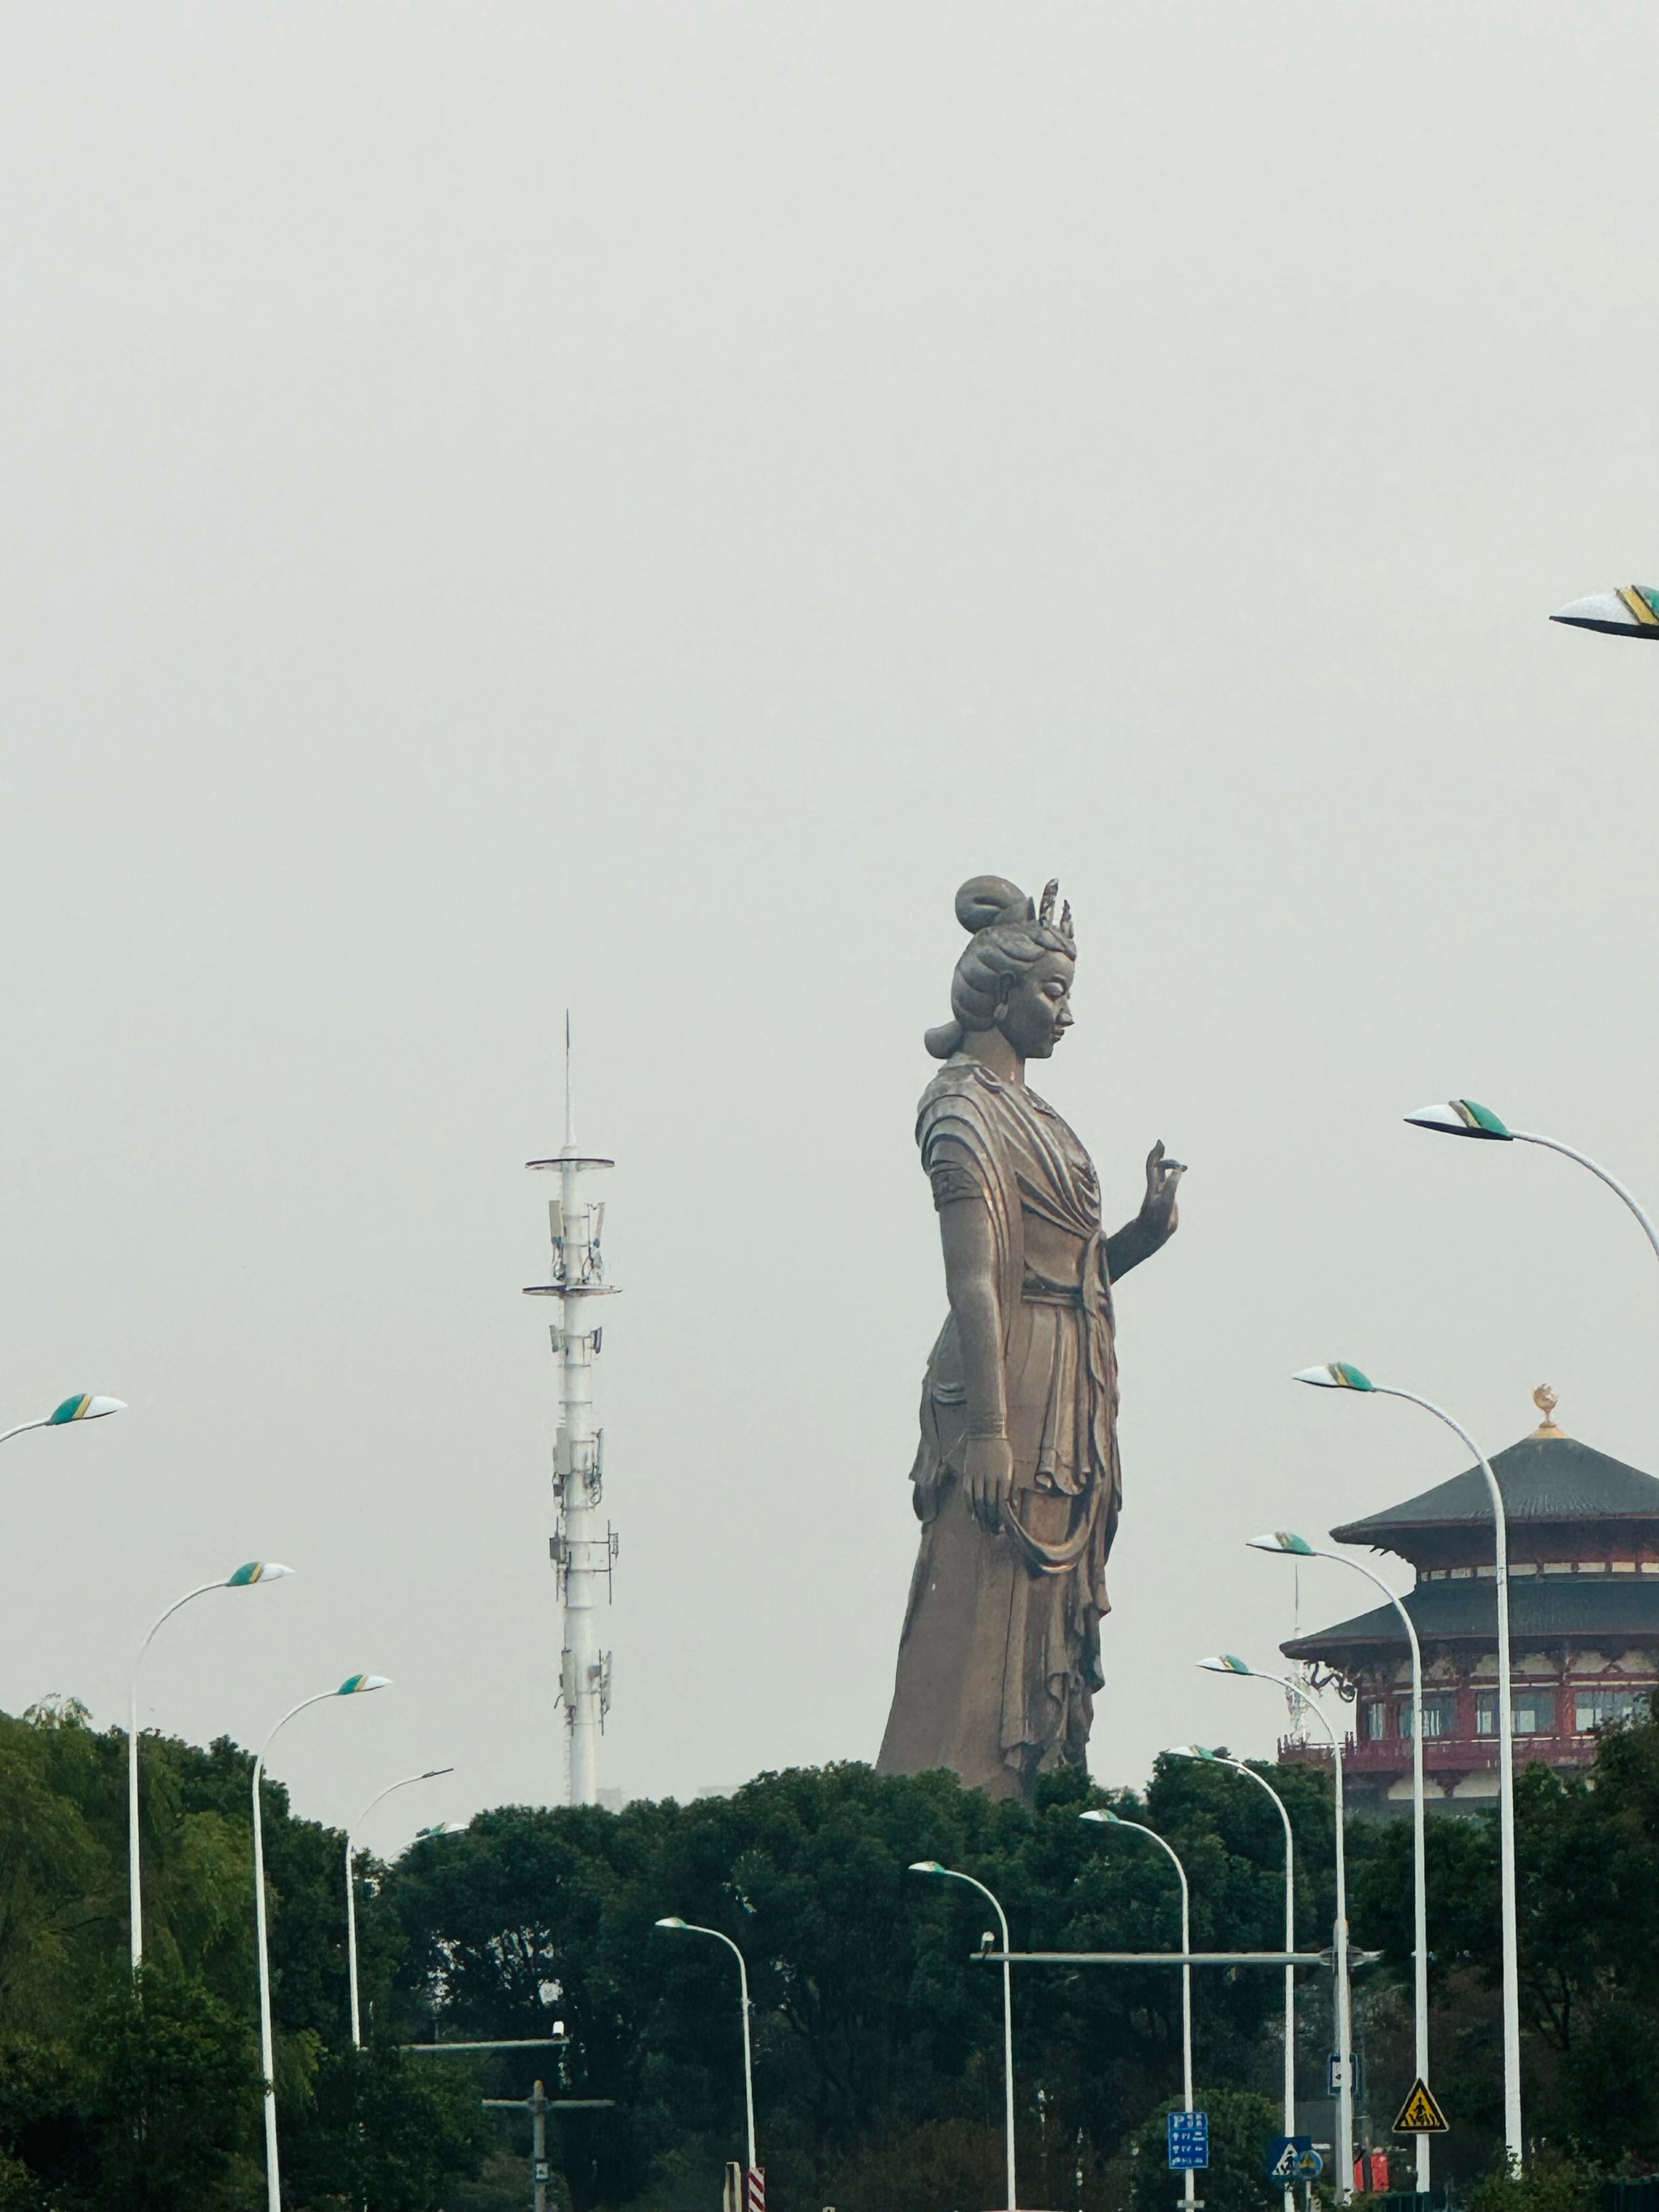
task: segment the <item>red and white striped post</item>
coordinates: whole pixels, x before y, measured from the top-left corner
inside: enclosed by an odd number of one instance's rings
[[[765,2184],[763,2169],[750,2166],[746,2172],[746,2194],[745,2212],[765,2212]]]

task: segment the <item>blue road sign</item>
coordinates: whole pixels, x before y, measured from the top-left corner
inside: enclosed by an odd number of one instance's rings
[[[1171,2111],[1167,2120],[1168,2167],[1171,2170],[1182,2171],[1203,2169],[1208,2167],[1208,2116],[1206,2112]]]
[[[1343,2087],[1344,2065],[1341,2055],[1332,2052],[1328,2058],[1328,2093],[1333,2099],[1340,2095]],[[1357,2100],[1363,2099],[1364,2089],[1363,2069],[1355,2057],[1349,2055],[1348,2068],[1352,2094]]]
[[[1308,2135],[1287,2136],[1279,2135],[1269,2139],[1267,2164],[1267,2178],[1281,2181],[1300,2179],[1303,2160],[1314,2154],[1313,2138]]]

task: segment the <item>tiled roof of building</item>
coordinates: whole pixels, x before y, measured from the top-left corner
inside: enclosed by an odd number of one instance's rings
[[[1559,1433],[1528,1436],[1493,1456],[1492,1463],[1510,1522],[1631,1522],[1659,1528],[1659,1479]],[[1477,1465],[1410,1499],[1332,1529],[1335,1541],[1398,1550],[1397,1539],[1409,1532],[1491,1525],[1491,1506],[1483,1474]]]
[[[1511,1645],[1563,1640],[1615,1649],[1626,1641],[1659,1644],[1659,1577],[1610,1573],[1600,1575],[1536,1575],[1512,1578],[1510,1595]],[[1496,1579],[1483,1579],[1432,1581],[1404,1594],[1407,1609],[1424,1645],[1462,1641],[1496,1647]],[[1406,1633],[1393,1607],[1384,1606],[1280,1646],[1291,1659],[1333,1661],[1365,1647],[1407,1649]]]

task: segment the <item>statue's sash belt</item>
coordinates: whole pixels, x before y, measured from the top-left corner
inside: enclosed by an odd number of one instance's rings
[[[1083,1255],[1080,1283],[1075,1287],[1051,1285],[1029,1274],[1022,1286],[1022,1302],[1079,1310],[1088,1317],[1087,1355],[1091,1395],[1109,1402],[1113,1378],[1100,1364],[1097,1351],[1111,1316],[1109,1293],[1106,1285],[1102,1234],[1097,1228],[1089,1239]],[[1086,1488],[1080,1512],[1066,1536],[1056,1543],[1045,1542],[1024,1527],[1010,1500],[1003,1508],[1003,1522],[1031,1572],[1051,1576],[1069,1573],[1091,1549],[1115,1481],[1115,1469],[1106,1468]]]

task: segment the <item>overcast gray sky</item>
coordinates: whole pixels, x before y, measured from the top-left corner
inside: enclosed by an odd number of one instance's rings
[[[1043,1085],[1091,1146],[1121,1218],[1155,1136],[1190,1162],[1180,1238],[1121,1293],[1126,1488],[1094,1765],[1117,1782],[1188,1736],[1267,1749],[1279,1717],[1268,1694],[1191,1672],[1218,1643],[1264,1661],[1293,1625],[1288,1576],[1239,1547],[1263,1525],[1327,1526],[1455,1471],[1462,1455],[1425,1416],[1291,1389],[1292,1368],[1338,1355],[1449,1401],[1495,1449],[1532,1425],[1531,1385],[1553,1381],[1570,1432],[1659,1471],[1659,1268],[1609,1195],[1560,1160],[1415,1136],[1398,1115],[1457,1090],[1582,1144],[1657,1196],[1659,655],[1545,623],[1567,598],[1659,574],[1652,8],[1117,4],[32,5],[0,9],[0,542],[4,557],[3,1407],[20,1419],[82,1387],[131,1401],[120,1421],[5,1447],[0,1705],[70,1692],[118,1720],[131,1646],[171,1596],[258,1552],[303,1571],[280,1588],[203,1601],[155,1649],[144,1717],[190,1736],[257,1738],[289,1702],[359,1667],[396,1677],[388,1697],[304,1717],[274,1759],[303,1811],[337,1821],[398,1773],[453,1760],[454,1781],[387,1808],[366,1840],[389,1850],[422,1820],[561,1794],[545,1311],[518,1294],[544,1266],[545,1190],[520,1164],[557,1143],[558,1030],[574,1012],[583,1139],[616,1156],[606,1244],[619,1298],[599,1370],[619,1567],[607,1784],[656,1795],[877,1748],[915,1537],[907,1486],[920,1369],[943,1310],[935,1224],[910,1129],[959,940],[950,902],[967,874],[1060,875],[1078,919],[1078,1024]],[[1352,1610],[1347,1577],[1304,1577],[1304,1625]]]

